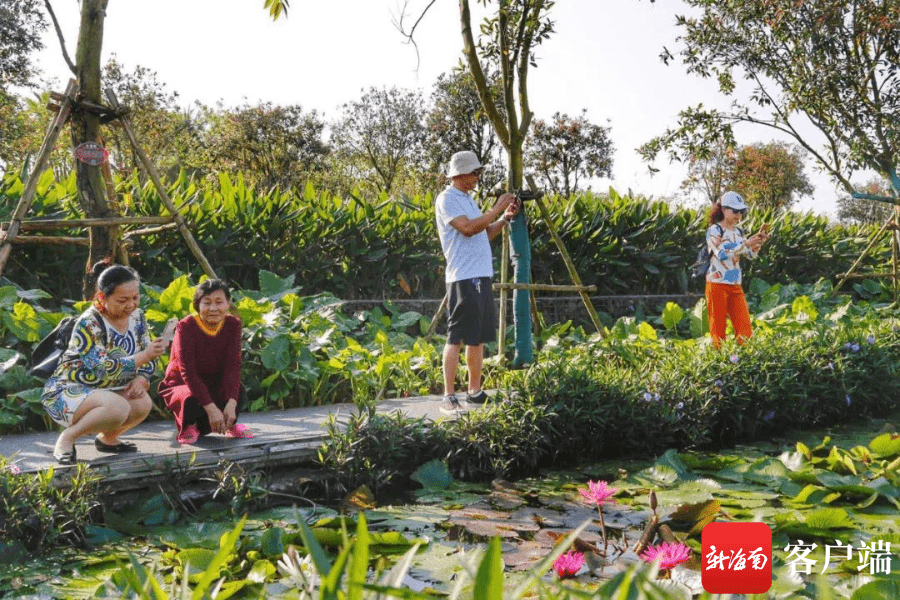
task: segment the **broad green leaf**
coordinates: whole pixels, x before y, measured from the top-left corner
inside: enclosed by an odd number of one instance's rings
[[[253,566],[247,575],[247,579],[252,582],[263,583],[268,579],[277,573],[277,568],[268,560],[258,560],[253,565]]]
[[[2,312],[2,319],[3,323],[19,340],[33,342],[40,341],[41,324],[37,316],[35,309],[29,304],[22,302],[17,302],[13,307],[11,312]]]
[[[885,458],[889,458],[900,454],[900,436],[889,433],[885,433],[873,439],[869,444],[869,448],[878,455]]]
[[[854,528],[855,524],[846,510],[839,508],[822,508],[813,511],[806,515],[805,522],[807,526],[817,529],[828,529],[826,530]]]
[[[259,274],[259,279],[260,291],[264,296],[276,301],[286,294],[297,292],[299,288],[293,287],[296,274],[292,274],[285,278],[280,278],[277,274],[262,269]]]
[[[792,306],[792,314],[797,321],[815,321],[818,315],[818,311],[812,301],[806,296],[800,296],[793,301]]]
[[[290,339],[287,335],[281,334],[272,339],[260,354],[260,358],[264,366],[268,369],[281,372],[285,371],[289,368],[291,360],[291,353],[290,355],[291,343]]]
[[[171,315],[182,316],[188,313],[191,307],[193,295],[193,289],[188,280],[188,275],[183,275],[173,281],[162,293],[159,299],[159,303],[163,310]]]
[[[662,314],[662,321],[667,330],[674,330],[678,323],[684,318],[685,312],[679,305],[673,302],[668,302],[665,307]]]
[[[229,557],[234,551],[236,544],[240,537],[241,532],[246,522],[247,517],[245,515],[234,528],[234,529],[222,536],[220,540],[220,548],[200,578],[195,588],[192,596],[192,600],[203,600],[207,595],[209,589],[213,582],[219,578],[219,570],[225,564]]]

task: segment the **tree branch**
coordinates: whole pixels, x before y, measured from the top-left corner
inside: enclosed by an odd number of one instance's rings
[[[395,27],[403,36],[407,38],[407,43],[411,44],[415,51],[417,60],[416,67],[417,72],[420,65],[420,55],[418,45],[414,38],[415,32],[427,13],[438,0],[431,0],[418,17],[408,32],[405,29],[403,23],[406,13],[406,8],[409,2],[405,0],[399,19],[393,22]]]
[[[68,55],[65,42],[64,37],[57,18],[53,10],[49,0],[44,0],[45,6],[53,22],[55,30],[61,45],[61,48],[64,59],[73,75],[77,75],[76,67]]]
[[[471,15],[468,0],[460,0],[461,31],[463,39],[463,52],[469,66],[482,107],[504,146],[508,149],[510,142],[510,132],[501,114],[497,109],[485,75],[478,58],[471,25]]]

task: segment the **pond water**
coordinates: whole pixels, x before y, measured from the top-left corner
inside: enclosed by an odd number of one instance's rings
[[[771,597],[816,597],[815,577],[798,574],[783,549],[801,539],[858,546],[877,539],[900,547],[900,497],[896,472],[900,454],[900,440],[883,421],[856,424],[825,432],[799,433],[779,441],[746,446],[714,454],[669,452],[653,461],[620,461],[583,466],[575,470],[548,472],[527,480],[473,484],[451,481],[438,465],[431,465],[416,478],[425,486],[414,492],[415,502],[380,506],[361,489],[342,504],[351,513],[364,506],[373,557],[390,564],[415,544],[420,544],[403,583],[413,589],[447,592],[472,566],[491,538],[500,537],[507,585],[513,585],[571,531],[585,525],[574,546],[586,555],[585,565],[568,585],[589,590],[641,560],[634,551],[651,516],[650,491],[658,497],[658,517],[675,539],[686,541],[695,552],[692,560],[669,573],[674,596],[691,597],[702,592],[698,558],[700,529],[711,520],[762,521],[772,526],[775,574]],[[103,596],[106,583],[131,557],[155,569],[162,581],[180,580],[186,567],[195,579],[216,554],[221,538],[236,526],[231,503],[207,499],[188,518],[174,508],[170,498],[162,494],[145,498],[122,512],[107,511],[107,526],[90,528],[91,546],[84,550],[61,550],[34,559],[19,555],[0,573],[0,596],[15,598],[83,598]],[[291,546],[303,546],[297,523],[308,522],[321,546],[336,554],[346,534],[352,535],[357,526],[333,508],[297,503],[250,513],[235,551],[219,574],[235,584],[235,597],[298,597],[278,568],[278,561]],[[825,565],[825,576],[836,597],[850,597],[867,583],[894,582],[897,575],[860,569],[862,555]],[[584,501],[580,493],[590,481],[604,480],[617,489],[613,502],[602,505],[607,542],[604,546],[597,506]]]

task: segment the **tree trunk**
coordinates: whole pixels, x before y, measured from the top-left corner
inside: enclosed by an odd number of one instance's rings
[[[76,53],[76,75],[81,97],[96,104],[101,104],[101,54],[104,22],[108,0],[82,0],[81,21]],[[76,160],[77,183],[81,206],[85,217],[110,217],[110,209],[105,193],[105,187],[100,168]],[[92,296],[94,290],[88,275],[91,265],[104,258],[115,256],[117,241],[111,234],[111,229],[93,226],[90,230],[90,245],[83,285],[83,294],[86,299]],[[74,111],[71,119],[73,149],[86,141],[99,142],[100,135],[100,120],[98,115],[84,110]]]
[[[530,290],[514,289],[513,294],[513,305],[515,340],[515,353],[512,364],[519,366],[533,361],[533,346]],[[523,205],[519,215],[513,219],[510,229],[510,257],[514,267],[514,283],[530,283],[531,261],[530,241],[528,233],[526,207]],[[513,140],[508,150],[509,189],[521,189],[523,178],[523,160],[522,143],[525,139]]]
[[[463,51],[484,111],[508,154],[507,188],[511,190],[521,189],[524,174],[523,163],[523,143],[532,119],[527,92],[527,74],[531,43],[530,35],[526,35],[516,40],[518,61],[513,57],[507,32],[509,0],[500,0],[498,11],[498,37],[503,103],[506,109],[505,119],[496,108],[492,92],[479,59],[471,25],[471,15],[468,0],[460,0],[461,31],[463,40]],[[533,361],[533,348],[530,291],[516,289],[513,293],[516,353],[512,363],[517,366]],[[530,283],[531,257],[526,215],[524,206],[520,215],[513,219],[509,236],[515,283]],[[534,9],[539,14],[542,1]]]

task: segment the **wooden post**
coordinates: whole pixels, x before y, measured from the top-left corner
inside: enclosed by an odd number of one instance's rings
[[[534,200],[537,204],[543,218],[563,259],[573,283],[577,286],[584,287],[572,260],[566,249],[562,240],[556,231],[553,225],[548,211],[541,196],[536,196]],[[579,293],[590,317],[595,327],[602,337],[607,337],[607,331],[600,321],[598,316],[586,291],[580,289]],[[536,189],[532,177],[528,176],[528,182],[532,189]]]
[[[183,217],[168,195],[155,168],[140,146],[128,119],[125,115],[120,115],[119,120],[141,163],[151,178],[159,194],[161,199],[172,216],[188,246],[200,264],[204,272],[211,278],[217,278],[216,274],[197,243]],[[111,89],[105,93],[113,109],[119,109],[118,101]]]
[[[37,159],[13,215],[8,229],[0,242],[0,276],[10,255],[12,241],[16,238],[22,220],[29,211],[38,182],[47,164],[50,155],[72,108],[77,90],[77,85],[74,79],[70,79],[66,89],[64,98],[55,117],[46,131]]]

